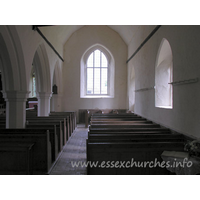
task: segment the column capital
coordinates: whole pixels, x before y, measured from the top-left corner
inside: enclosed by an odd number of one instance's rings
[[[25,102],[27,99],[30,92],[31,91],[2,91],[4,99],[6,100],[4,101],[20,101]]]
[[[36,92],[36,95],[38,99],[45,98],[50,98],[52,96],[52,92]]]

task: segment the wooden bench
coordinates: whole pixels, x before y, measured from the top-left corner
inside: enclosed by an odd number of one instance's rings
[[[69,118],[70,135],[71,136],[76,127],[76,112],[74,111],[70,112],[51,112],[49,116],[57,116],[65,118],[68,116]]]
[[[127,118],[128,117],[136,117],[137,119],[137,117],[141,118],[141,116],[139,116],[133,113],[121,113],[117,114],[113,113],[108,113],[104,114],[98,113],[94,113],[96,114],[92,114],[91,117],[92,118],[110,118],[115,117],[113,118],[123,117]]]
[[[47,174],[52,164],[52,159],[51,152],[52,154],[51,148],[50,135],[48,130],[43,130],[31,129],[33,130],[29,131],[26,129],[2,129],[0,133],[0,139],[1,143],[22,143],[25,145],[34,144],[33,149],[33,155],[32,166],[33,174]],[[21,162],[23,163],[24,158],[20,156],[20,160],[19,163]]]
[[[25,129],[27,133],[32,132],[34,130],[38,130],[42,131],[49,130],[49,138],[51,145],[51,156],[52,164],[55,161],[58,156],[59,152],[62,151],[63,145],[62,143],[63,139],[62,132],[58,126],[59,125],[53,124],[46,125],[42,124],[41,125],[37,124],[38,125],[27,125],[26,129]]]
[[[92,128],[122,128],[120,129],[125,128],[160,128],[160,125],[156,124],[147,124],[143,123],[137,124],[138,123],[134,124],[123,124],[119,123],[121,124],[117,123],[119,124],[93,124],[89,126]]]
[[[90,122],[91,125],[95,125],[99,124],[102,125],[100,124],[111,125],[119,124],[124,125],[129,125],[134,124],[132,125],[139,124],[152,124],[152,122],[147,120],[139,120],[135,121],[137,120],[131,121],[119,121],[115,120],[111,121],[112,120],[106,121],[100,121],[94,120]]]
[[[126,113],[127,110],[125,109],[101,109],[103,110],[95,109],[79,109],[79,123],[85,123],[85,126],[87,129],[91,116],[96,114],[97,113],[101,113],[99,114],[105,113],[109,114],[110,113],[117,113],[121,114],[122,113]]]
[[[31,124],[37,123],[41,123],[41,122],[45,124],[46,123],[50,123],[48,122],[55,123],[53,122],[57,123],[59,122],[62,128],[61,131],[62,129],[64,136],[64,140],[63,138],[64,146],[66,142],[69,138],[71,134],[70,131],[70,126],[69,117],[63,118],[65,117],[59,116],[48,117],[50,116],[46,117],[27,117],[26,120],[27,120],[26,122],[28,125],[30,121]]]
[[[98,115],[93,115],[92,114],[90,123],[91,125],[94,124],[126,124],[135,123],[133,124],[138,123],[148,123],[148,124],[152,123],[152,122],[141,117],[133,115],[132,113],[131,115],[129,114],[124,115],[126,114],[119,115],[117,114],[113,115],[115,114],[110,114],[108,115],[102,115],[102,116],[100,115],[96,116]]]
[[[66,125],[68,122],[69,121],[63,118],[58,118],[58,117],[55,119],[47,117],[41,117],[33,116],[31,117],[27,117],[28,121],[26,121],[26,128],[29,129],[41,129],[39,130],[45,129],[49,129],[50,133],[50,139],[52,147],[52,161],[55,161],[60,151],[62,151],[63,147],[68,139],[69,131],[69,127]],[[1,123],[0,121],[0,129],[4,129],[6,128],[5,123],[5,117],[3,121],[3,118]]]
[[[88,164],[87,173],[90,175],[118,175],[116,174],[125,175],[141,175],[160,174],[158,175],[170,173],[166,169],[159,166],[158,165],[153,167],[147,165],[146,167],[137,167],[134,165],[131,167],[124,168],[112,167],[114,166],[100,167],[102,162],[111,164],[111,162],[117,163],[118,162],[125,162],[130,164],[133,161],[143,163],[158,162],[162,163],[161,155],[164,150],[183,151],[184,146],[183,142],[176,141],[164,142],[166,141],[161,142],[161,141],[157,142],[151,141],[145,142],[147,141],[133,142],[105,142],[107,143],[101,142],[87,142],[87,161],[94,163],[98,163],[97,167],[92,167]]]
[[[94,162],[98,162],[99,165],[102,162],[106,162],[110,163],[111,161],[116,162],[129,162],[133,159],[142,163],[147,162],[156,161],[162,163],[161,155],[164,150],[184,150],[184,145],[185,139],[183,135],[179,134],[172,134],[170,130],[161,126],[136,115],[132,113],[128,114],[95,114],[91,116],[91,124],[89,127],[87,143],[87,161]],[[102,168],[98,165],[97,167],[88,166],[88,174],[168,174],[167,168],[162,168],[158,166],[152,168],[147,166],[142,168],[136,167],[125,168],[107,167]]]
[[[66,119],[54,120],[48,119],[42,120],[44,119],[33,119],[35,120],[29,119],[30,120],[26,121],[26,127],[31,126],[29,125],[33,126],[40,125],[40,126],[42,125],[46,126],[51,125],[53,124],[58,126],[60,131],[60,135],[61,133],[63,136],[63,143],[65,146],[67,139],[68,141],[69,136],[68,138],[69,132],[69,127],[67,125]]]
[[[120,133],[122,132],[127,133],[138,133],[140,134],[141,132],[146,133],[154,132],[155,134],[158,133],[170,132],[170,129],[164,128],[143,128],[145,127],[137,128],[119,128],[121,127],[115,128],[105,128],[101,127],[103,128],[89,128],[88,134],[89,132],[89,134],[94,133],[98,133],[107,132],[107,133],[111,132]]]
[[[3,139],[0,143],[0,174],[3,175],[29,175],[33,174],[33,149],[34,143],[18,142],[4,142]]]
[[[136,116],[105,116],[101,117],[91,116],[90,120],[93,121],[111,121],[118,120],[125,121],[129,120],[127,121],[141,120],[145,120],[144,118]]]
[[[91,134],[88,138],[88,142],[113,142],[111,141],[118,142],[125,141],[138,142],[142,140],[143,141],[172,141],[170,140],[183,141],[183,142],[185,141],[185,137],[181,134],[160,134],[117,134],[113,133],[107,134],[101,133],[103,134]]]

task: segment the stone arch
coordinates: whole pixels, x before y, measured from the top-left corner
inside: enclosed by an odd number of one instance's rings
[[[60,102],[62,102],[61,98],[62,100],[62,75],[60,66],[58,60],[55,65],[52,79],[52,86],[54,86],[54,83],[57,87],[57,94],[52,93],[51,104],[51,111],[55,111],[54,112],[58,111],[58,112],[62,110],[62,103]]]
[[[51,92],[51,88],[50,73],[50,69],[48,57],[46,51],[44,44],[41,44],[37,49],[34,56],[33,61],[33,67],[35,68],[36,78],[36,84],[37,92]]]
[[[21,42],[19,38],[18,33],[15,26],[1,26],[0,35],[0,68],[2,75],[3,96],[6,102],[6,128],[25,128],[25,122],[26,114],[25,110],[26,106],[26,100],[28,96],[28,88],[26,77],[26,71],[24,59],[24,55],[22,49]]]
[[[35,97],[36,95],[35,93],[34,95],[33,88],[33,83],[34,85],[33,80],[33,74],[35,74],[35,69],[33,65],[30,72],[29,81],[29,88],[30,94],[29,92],[29,97]],[[35,84],[36,86],[36,83]]]
[[[155,68],[155,105],[156,107],[169,108],[173,108],[172,95],[172,86],[168,83],[172,82],[173,78],[173,59],[172,50],[170,45],[167,39],[163,38],[160,45],[157,55],[156,63]]]
[[[52,87],[55,83],[58,88],[58,94],[62,93],[62,79],[61,72],[59,64],[58,60],[55,65],[53,76],[52,83]]]
[[[0,33],[0,68],[2,75],[2,85],[3,91],[12,90],[14,87],[14,78],[11,63],[8,51],[6,47],[5,41],[4,41],[2,36]]]
[[[52,93],[51,90],[51,83],[50,68],[49,61],[46,50],[44,44],[40,44],[42,45],[39,45],[35,53],[33,60],[33,66],[35,70],[36,86],[36,92],[38,100],[38,116],[48,116],[50,112],[50,98]]]
[[[1,69],[3,77],[3,87],[4,91],[10,91],[8,90],[15,91],[24,91],[26,92],[28,90],[26,76],[23,75],[26,74],[26,71],[24,59],[24,55],[22,49],[21,43],[16,29],[15,26],[3,26],[1,27],[0,38],[0,48],[1,62],[2,64]]]

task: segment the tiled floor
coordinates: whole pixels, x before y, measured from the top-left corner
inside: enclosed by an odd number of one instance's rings
[[[81,162],[85,162],[86,160],[86,143],[87,133],[88,129],[84,128],[84,125],[78,125],[73,134],[65,146],[63,151],[57,162],[53,168],[50,173],[50,175],[86,175],[86,167],[81,167],[79,164],[79,167],[73,167],[72,165],[73,163],[71,162],[76,162],[76,164],[80,163]]]

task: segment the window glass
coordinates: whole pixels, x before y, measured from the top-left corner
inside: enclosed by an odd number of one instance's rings
[[[103,53],[102,55],[102,67],[107,67],[107,60],[105,55]]]
[[[102,94],[106,95],[108,92],[107,88],[108,70],[108,62],[106,56],[99,50],[94,50],[96,51],[92,52],[88,58],[87,63],[87,94],[93,94],[97,95]]]
[[[100,53],[102,53],[98,50],[97,49],[94,53],[94,57],[95,61],[94,63],[94,67],[100,67]]]
[[[93,68],[87,68],[87,94],[93,94]]]

